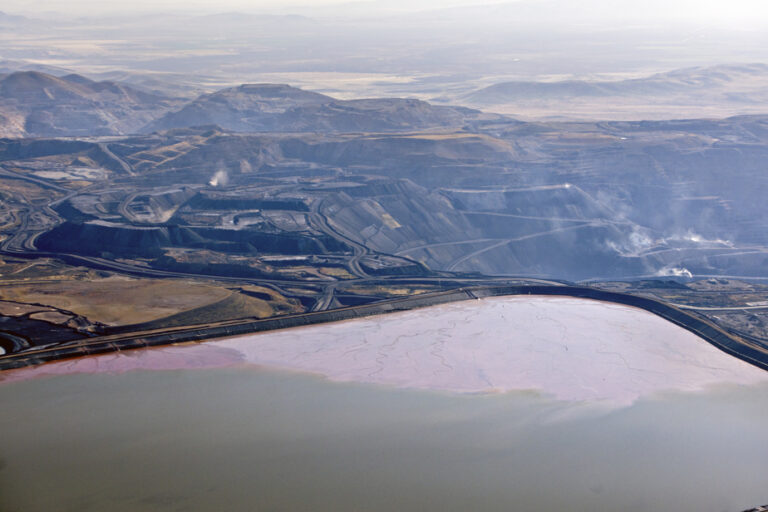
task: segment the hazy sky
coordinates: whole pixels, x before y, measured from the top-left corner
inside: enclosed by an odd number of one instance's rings
[[[301,12],[333,6],[343,13],[345,6],[357,13],[369,7],[372,13],[380,11],[414,11],[468,5],[481,5],[518,2],[539,3],[544,8],[552,0],[332,0],[217,0],[213,3],[209,0],[134,0],[128,1],[80,0],[4,0],[0,4],[1,11],[31,14],[47,11],[57,11],[75,14],[92,14],[112,12],[165,11],[177,10],[194,11],[260,11],[269,10]],[[713,22],[743,20],[768,19],[768,0],[647,0],[639,2],[634,0],[582,0],[577,3],[573,0],[574,5],[578,5],[598,19],[604,14],[624,10],[656,16],[660,18],[707,20]]]
[[[30,13],[46,11],[79,12],[83,13],[108,12],[175,10],[193,10],[222,12],[235,10],[240,11],[289,10],[300,12],[304,8],[311,9],[319,7],[353,5],[358,8],[368,5],[373,9],[378,10],[385,7],[394,10],[417,10],[468,5],[482,5],[506,2],[511,0],[395,0],[386,2],[374,0],[218,0],[214,2],[207,0],[138,0],[124,1],[84,0],[36,0],[32,3],[28,0],[4,0],[0,9],[9,12],[19,12]]]

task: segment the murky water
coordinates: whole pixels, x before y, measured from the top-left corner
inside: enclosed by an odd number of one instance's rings
[[[705,392],[669,394],[641,400],[629,407],[608,409],[594,405],[560,402],[534,394],[463,395],[330,382],[316,377],[249,368],[216,369],[69,375],[0,384],[0,511],[68,511],[322,511],[496,510],[513,511],[737,511],[768,501],[768,385],[744,387],[722,386]]]

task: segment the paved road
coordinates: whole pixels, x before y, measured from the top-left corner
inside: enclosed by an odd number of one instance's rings
[[[121,158],[112,152],[107,143],[102,142],[97,144],[101,151],[110,158],[117,162],[124,171],[131,176],[135,176],[136,174],[133,169],[131,165]]]
[[[96,257],[76,254],[52,253],[37,250],[34,243],[35,238],[62,220],[52,207],[98,186],[104,186],[101,182],[73,191],[42,180],[8,171],[0,167],[0,173],[29,181],[64,193],[64,196],[43,205],[27,205],[26,209],[19,210],[20,224],[13,234],[0,243],[0,254],[31,258],[58,258],[73,264],[114,271],[142,277],[157,278],[205,279],[238,284],[254,284],[268,286],[288,297],[297,295],[286,291],[281,287],[303,285],[318,287],[323,290],[312,308],[313,312],[326,310],[337,304],[335,297],[337,287],[343,283],[381,283],[386,282],[447,284],[489,281],[488,278],[477,279],[459,276],[433,277],[383,277],[373,276],[365,271],[361,263],[361,258],[381,256],[399,259],[408,264],[420,264],[409,257],[377,253],[332,224],[323,209],[323,199],[311,202],[308,220],[313,228],[352,248],[354,253],[348,262],[348,269],[355,279],[340,282],[317,279],[296,280],[290,279],[251,277],[233,277],[162,270]],[[130,166],[111,152],[106,144],[101,144],[101,149],[108,155],[121,162],[127,172],[132,173]],[[137,193],[128,196],[120,205],[120,212],[130,221],[131,217],[126,206]],[[489,279],[494,282],[508,282],[517,278],[504,276]]]
[[[483,238],[479,239],[463,240],[457,241],[434,243],[421,245],[401,250],[395,253],[395,255],[404,255],[416,251],[436,247],[440,247],[471,244],[490,242],[501,240],[507,241],[509,239]]]
[[[682,304],[676,303],[669,303],[679,308],[688,310],[705,311],[731,311],[754,310],[768,310],[768,305],[748,306],[719,307],[709,307],[689,305]]]
[[[30,182],[45,188],[51,189],[66,193],[70,193],[70,190],[50,182],[50,181],[19,173],[12,171],[0,166],[0,174],[5,176]]]
[[[466,261],[483,253],[511,243],[517,242],[549,235],[561,232],[584,228],[592,226],[592,223],[581,223],[583,224],[573,226],[558,228],[541,232],[533,233],[528,235],[524,235],[516,238],[504,239],[498,243],[494,244],[488,246],[468,254],[462,256],[454,261],[446,267],[446,270],[453,271],[457,266]]]
[[[343,234],[333,227],[331,225],[326,215],[322,211],[323,199],[311,202],[310,211],[308,218],[313,226],[320,231],[344,244],[353,247],[353,255],[348,264],[350,272],[357,277],[363,278],[370,277],[363,269],[360,263],[360,259],[371,252],[367,247],[353,239]]]

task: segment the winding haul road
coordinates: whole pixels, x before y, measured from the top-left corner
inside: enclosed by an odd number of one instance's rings
[[[768,309],[768,305],[714,308],[662,303],[644,298],[601,291],[593,288],[569,286],[554,280],[509,276],[488,277],[456,275],[394,276],[375,276],[366,271],[361,262],[364,258],[397,258],[410,265],[422,265],[406,255],[415,251],[441,246],[486,243],[484,247],[459,257],[447,265],[448,272],[479,254],[519,241],[592,226],[597,223],[565,219],[558,220],[575,223],[567,226],[507,239],[481,239],[427,244],[402,250],[393,255],[378,253],[332,223],[324,207],[324,199],[311,200],[307,220],[313,229],[353,249],[346,266],[354,278],[342,281],[331,281],[320,279],[294,279],[234,277],[163,270],[91,256],[38,251],[35,246],[35,238],[62,220],[52,207],[99,184],[72,191],[40,179],[15,173],[0,167],[0,176],[27,181],[63,194],[45,204],[31,204],[27,201],[18,211],[19,228],[0,243],[0,253],[25,258],[56,258],[72,264],[113,271],[141,277],[162,278],[208,279],[219,282],[268,286],[286,296],[296,296],[282,287],[308,285],[322,290],[309,313],[261,320],[247,319],[168,329],[100,336],[49,348],[27,349],[19,353],[0,355],[0,369],[28,365],[59,358],[185,341],[193,341],[276,328],[335,320],[424,306],[454,300],[463,300],[498,294],[540,293],[586,297],[623,303],[646,309],[690,330],[729,353],[768,370],[768,355],[753,344],[685,311],[690,310],[725,310]],[[402,299],[386,300],[363,306],[334,309],[338,304],[336,293],[339,285],[352,284],[437,284],[452,290]],[[105,144],[102,151],[120,165],[127,174],[134,175],[130,165],[116,157]],[[121,205],[122,214],[130,221],[125,200]],[[455,288],[480,283],[478,288]],[[523,281],[527,286],[509,286]]]
[[[35,237],[61,218],[50,208],[61,198],[41,206],[30,205],[22,212],[20,229],[0,243],[0,253],[27,258],[58,258],[70,263],[145,277],[164,278],[204,278],[224,282],[269,286],[288,296],[281,287],[302,284],[321,287],[323,291],[310,313],[261,320],[247,319],[176,328],[101,336],[67,343],[54,347],[25,350],[17,353],[0,355],[0,369],[16,368],[62,358],[188,341],[200,341],[205,339],[376,314],[445,302],[505,294],[542,294],[575,296],[617,302],[643,308],[691,331],[723,350],[763,369],[768,369],[768,353],[746,340],[725,331],[710,322],[685,312],[686,307],[667,304],[647,298],[602,291],[593,288],[568,286],[552,280],[505,277],[435,276],[419,277],[397,276],[373,277],[362,268],[360,258],[377,255],[364,245],[333,227],[322,209],[322,201],[313,201],[308,217],[313,228],[353,248],[354,253],[347,266],[354,277],[344,283],[435,283],[445,286],[465,286],[473,282],[484,286],[473,288],[463,288],[400,299],[387,300],[368,305],[330,310],[335,304],[335,291],[341,282],[316,279],[301,280],[233,277],[159,270],[95,257],[37,251],[34,246]],[[479,253],[509,243],[514,240],[503,240],[484,248]],[[451,268],[472,257],[473,253],[453,262]],[[509,286],[509,281],[526,281],[526,286]],[[583,228],[583,224],[558,229],[563,230]],[[523,237],[543,236],[548,233],[538,233]],[[401,255],[404,261],[414,262]],[[35,227],[29,226],[34,218]]]

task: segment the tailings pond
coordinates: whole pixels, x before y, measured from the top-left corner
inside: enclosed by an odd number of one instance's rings
[[[644,311],[613,304],[559,297],[502,297],[450,304],[377,317],[265,333],[198,344],[120,353],[0,373],[0,511],[76,511],[430,510],[739,511],[768,501],[768,373],[727,355],[692,334]]]

